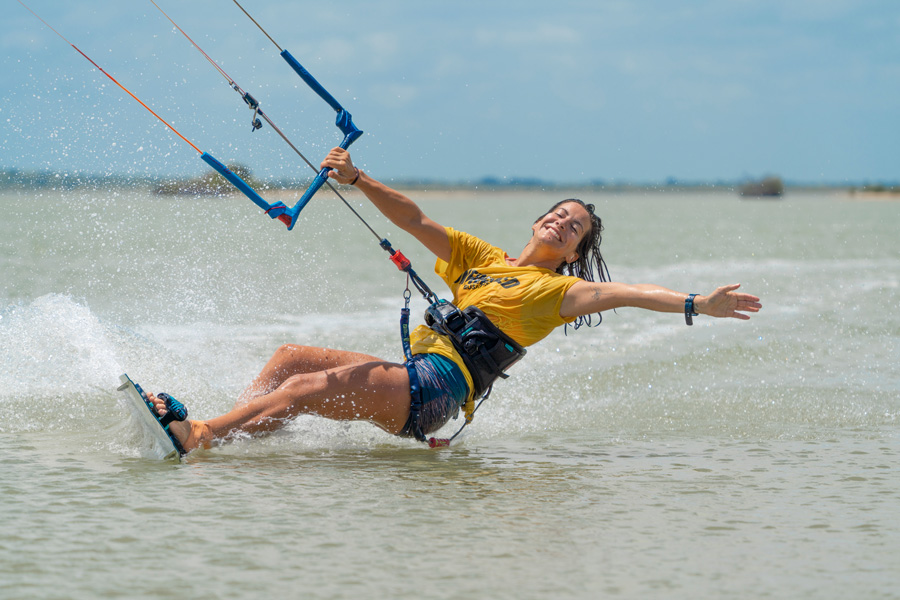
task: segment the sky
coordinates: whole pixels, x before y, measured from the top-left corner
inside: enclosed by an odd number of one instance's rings
[[[242,4],[278,44],[298,59],[351,114],[365,134],[350,148],[355,161],[377,178],[465,182],[527,178],[562,184],[604,181],[644,183],[733,181],[775,175],[798,184],[900,183],[900,3],[895,0],[641,0],[493,0],[441,2],[388,0],[315,3],[296,0],[242,0]],[[15,0],[6,0],[0,30],[0,167],[94,174],[198,175],[208,170],[194,149],[174,135]],[[224,162],[245,164],[259,177],[306,179],[311,171],[268,126],[251,133],[251,112],[219,73],[148,0],[75,2],[58,0],[26,0],[28,6],[195,144]],[[341,140],[332,109],[314,94],[282,60],[277,49],[230,0],[156,0],[159,5],[247,92],[315,165]]]

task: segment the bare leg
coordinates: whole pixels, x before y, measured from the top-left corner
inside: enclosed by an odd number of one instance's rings
[[[285,344],[278,348],[259,374],[240,395],[234,407],[237,408],[257,397],[273,392],[289,378],[295,375],[318,372],[343,366],[363,363],[380,360],[375,357],[360,353],[314,347]]]
[[[367,420],[392,433],[400,433],[409,416],[410,400],[408,375],[404,365],[375,360],[366,363],[346,365],[327,370],[290,376],[274,391],[252,399],[221,416],[205,421],[172,422],[169,427],[188,451],[240,432],[252,434],[273,431],[282,427],[291,419],[301,414],[312,414],[336,420]],[[151,397],[159,409],[163,407],[158,399]]]

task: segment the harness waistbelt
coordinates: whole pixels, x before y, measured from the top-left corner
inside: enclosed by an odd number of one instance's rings
[[[469,371],[475,387],[473,391],[475,398],[485,396],[496,379],[509,377],[505,371],[525,355],[526,350],[490,321],[488,317],[476,306],[470,306],[462,310],[446,300],[440,300],[429,306],[425,313],[425,323],[437,332],[448,336]]]

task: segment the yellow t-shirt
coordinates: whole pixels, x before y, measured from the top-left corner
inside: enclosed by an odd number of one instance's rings
[[[449,263],[440,259],[436,261],[435,271],[449,286],[453,294],[453,302],[460,310],[475,304],[498,327],[522,346],[529,346],[541,340],[557,327],[575,320],[575,318],[563,318],[559,314],[564,295],[580,278],[558,274],[548,269],[533,266],[517,267],[506,263],[507,253],[477,237],[446,227],[451,248],[451,259]],[[422,325],[411,333],[412,354],[435,353],[453,360],[462,370],[470,390],[474,387],[469,373],[449,339]]]

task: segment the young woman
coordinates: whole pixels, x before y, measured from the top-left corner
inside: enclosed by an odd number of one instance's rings
[[[211,444],[238,433],[253,434],[275,430],[302,413],[340,420],[367,420],[394,434],[424,439],[424,435],[440,428],[463,407],[470,416],[474,399],[484,391],[497,374],[492,361],[518,360],[521,348],[539,341],[560,325],[587,320],[591,314],[626,306],[658,311],[748,320],[761,306],[757,297],[738,292],[739,284],[720,287],[707,296],[685,294],[649,284],[635,285],[605,281],[603,260],[599,251],[601,222],[590,206],[578,200],[563,200],[532,224],[533,234],[517,257],[509,257],[505,252],[473,236],[444,227],[427,217],[413,201],[355,168],[347,151],[335,148],[321,164],[338,183],[355,185],[394,224],[411,234],[437,257],[436,271],[452,289],[454,306],[471,317],[474,306],[486,316],[483,335],[502,342],[494,345],[507,355],[478,359],[486,353],[481,346],[465,349],[441,323],[417,328],[411,335],[412,361],[397,363],[354,352],[293,345],[281,346],[228,413],[205,421],[173,421],[169,428],[187,451]],[[150,394],[160,416],[166,413],[165,402]]]

